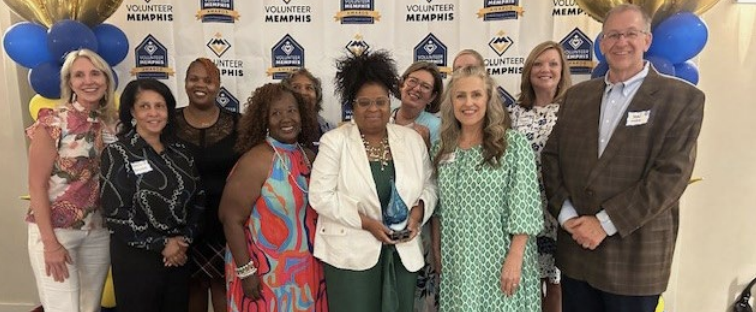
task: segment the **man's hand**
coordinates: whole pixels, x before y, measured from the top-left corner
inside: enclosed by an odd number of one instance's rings
[[[568,232],[572,234],[572,238],[580,245],[584,248],[592,250],[595,250],[607,236],[607,234],[604,230],[599,220],[594,216],[581,216],[581,217],[570,219],[564,223],[564,227]]]

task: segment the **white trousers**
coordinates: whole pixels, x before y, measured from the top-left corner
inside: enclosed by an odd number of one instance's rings
[[[62,282],[56,282],[53,277],[46,275],[43,245],[38,227],[33,222],[28,225],[28,248],[31,265],[35,276],[40,301],[44,308],[45,312],[100,312],[102,291],[110,264],[109,242],[110,238],[109,232],[105,229],[87,231],[83,230],[59,229],[54,229],[57,239],[68,251],[73,263],[68,265],[69,278]]]

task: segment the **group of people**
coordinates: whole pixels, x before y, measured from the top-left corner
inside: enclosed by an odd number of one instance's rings
[[[560,44],[550,41],[537,45],[526,59],[517,104],[505,108],[478,52],[463,49],[454,60],[454,71],[445,87],[438,67],[428,62],[415,62],[400,76],[388,51],[378,51],[336,60],[335,91],[353,111],[353,120],[335,127],[319,115],[323,105],[321,81],[304,68],[280,82],[264,84],[251,94],[243,114],[229,112],[214,103],[221,83],[219,70],[209,59],[197,58],[186,70],[185,89],[190,103],[179,109],[169,88],[155,79],[136,79],[125,87],[116,111],[112,73],[101,58],[87,49],[69,53],[61,70],[63,105],[53,110],[43,110],[29,130],[29,253],[44,311],[98,311],[104,279],[111,266],[118,311],[207,311],[209,303],[215,311],[568,311],[653,311],[667,284],[678,226],[678,202],[692,171],[703,112],[704,93],[687,83],[658,74],[642,55],[651,46],[650,17],[634,5],[618,5],[606,15],[601,46],[610,68],[606,77],[571,86],[570,71]],[[392,109],[392,97],[401,101]]]

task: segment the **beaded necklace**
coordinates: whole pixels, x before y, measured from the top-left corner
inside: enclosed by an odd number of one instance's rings
[[[278,151],[278,149],[273,145],[273,150],[276,155],[280,160],[282,166],[287,173],[287,175],[293,182],[303,193],[307,194],[308,190],[304,189],[298,182],[296,178],[293,176],[291,171],[286,163],[285,159],[282,156]],[[302,156],[308,169],[311,169],[311,163],[304,150],[299,143],[296,143],[296,147],[299,149],[302,154]]]
[[[371,146],[367,140],[366,140],[364,135],[361,135],[364,147],[368,157],[368,161],[380,161],[381,167],[382,172],[387,165],[390,158],[391,153],[389,144],[388,137],[384,137],[381,141],[379,146]]]

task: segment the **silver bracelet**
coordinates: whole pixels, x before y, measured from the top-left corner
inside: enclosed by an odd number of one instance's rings
[[[248,263],[240,267],[235,268],[235,272],[238,278],[240,279],[244,279],[249,277],[253,275],[257,272],[257,268],[254,265],[254,263],[251,259]]]

